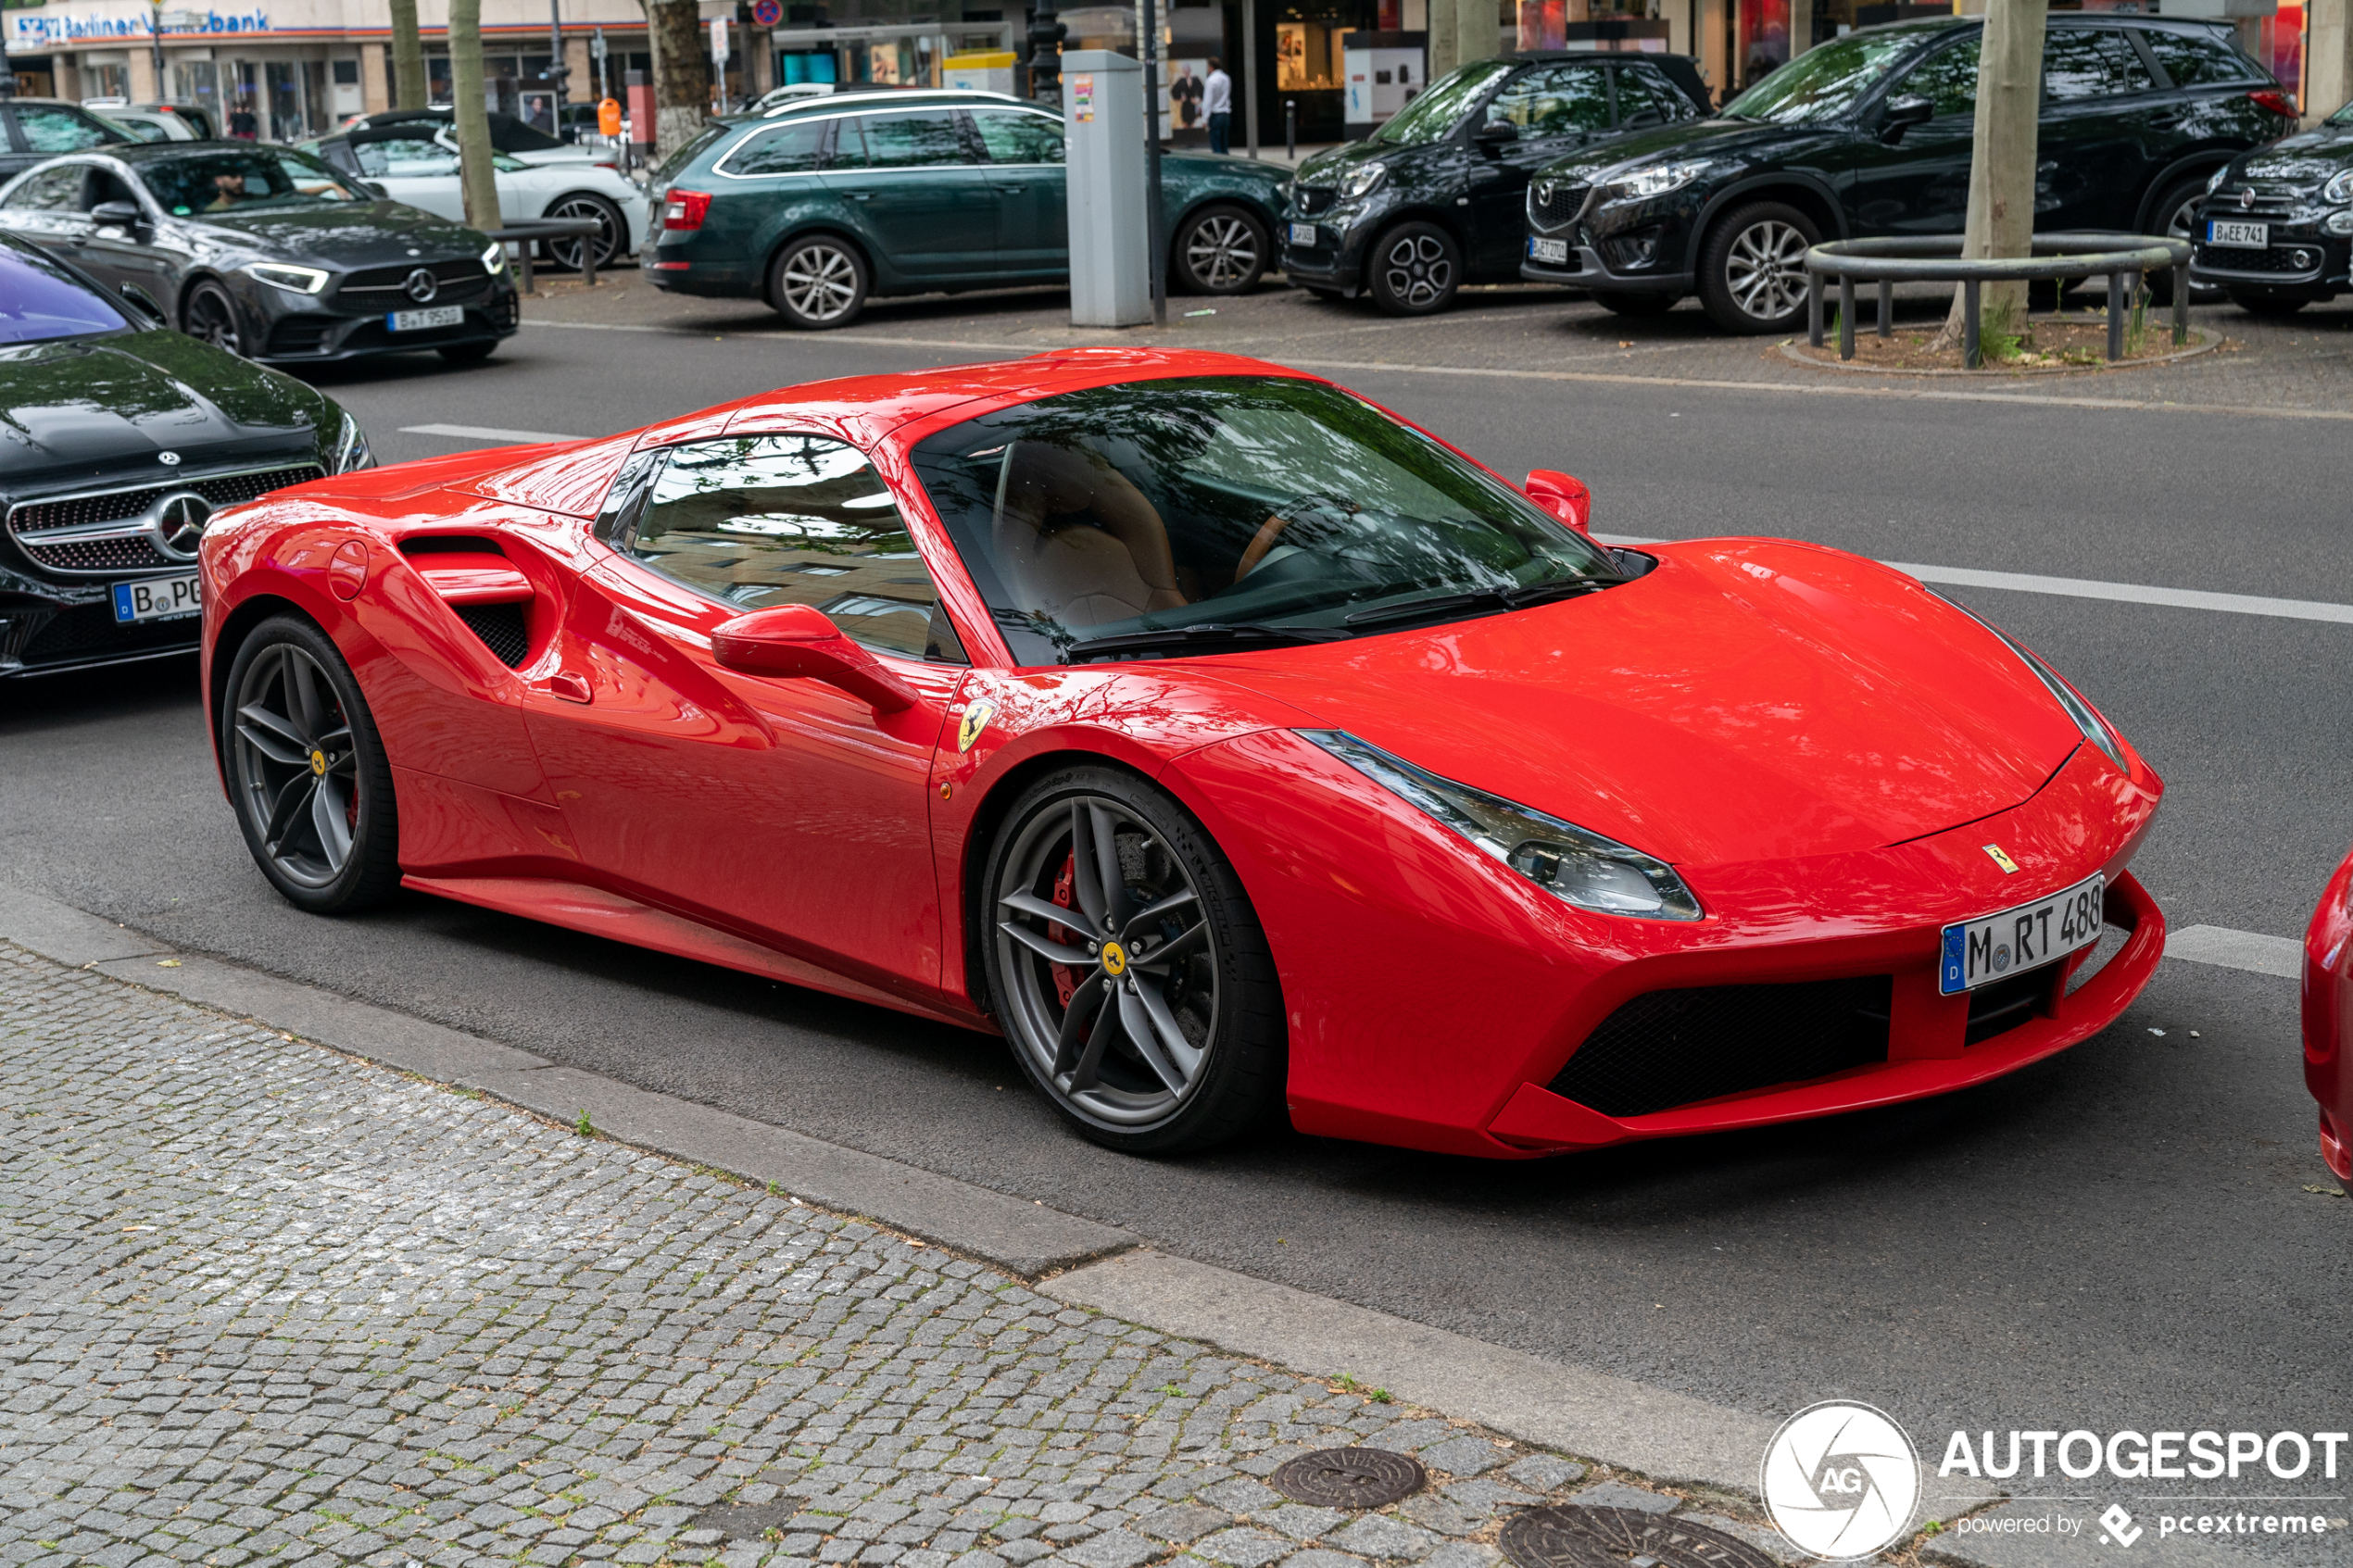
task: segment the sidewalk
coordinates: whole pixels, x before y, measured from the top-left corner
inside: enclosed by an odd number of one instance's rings
[[[1187,1568],[1349,1568],[1366,1562],[1488,1568],[1509,1513],[1567,1499],[1696,1517],[1780,1555],[1750,1507],[1703,1488],[1654,1488],[1388,1398],[1238,1358],[1056,1301],[1000,1271],[767,1189],[329,1051],[265,1027],[0,944],[0,1563],[285,1564],[666,1562],[899,1564],[899,1568],[1134,1568],[1189,1553]],[[1431,1483],[1395,1509],[1360,1513],[1290,1503],[1260,1479],[1302,1450],[1353,1444],[1418,1453]]]

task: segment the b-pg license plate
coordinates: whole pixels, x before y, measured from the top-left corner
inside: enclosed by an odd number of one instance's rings
[[[1567,259],[1567,241],[1564,238],[1549,238],[1531,236],[1529,241],[1529,252],[1531,259],[1541,263],[1565,263]]]
[[[2207,239],[2208,244],[2220,246],[2259,249],[2268,248],[2268,223],[2221,220],[2208,221]]]
[[[442,307],[421,309],[390,312],[387,316],[388,329],[395,333],[461,325],[464,319],[463,307]]]
[[[2097,943],[2103,928],[2104,875],[2097,874],[2050,897],[1972,921],[1944,927],[1939,975],[1941,993],[1950,995],[1971,990],[2054,961]]]
[[[1289,226],[1289,243],[1294,245],[1313,248],[1318,242],[1317,226],[1312,223],[1292,222]]]
[[[119,623],[132,623],[190,616],[199,612],[200,604],[197,576],[190,575],[117,583],[112,586],[114,617]]]

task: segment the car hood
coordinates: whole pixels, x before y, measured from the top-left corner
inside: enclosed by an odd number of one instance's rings
[[[1300,184],[1327,185],[1336,183],[1347,170],[1362,163],[1384,161],[1413,149],[1405,145],[1392,145],[1364,140],[1345,144],[1316,154],[1300,163],[1296,177]]]
[[[2240,178],[2298,184],[2322,182],[2353,166],[2353,126],[2325,125],[2290,136],[2243,156],[2235,171]]]
[[[232,242],[291,258],[316,260],[350,269],[481,254],[488,242],[475,231],[412,207],[387,200],[327,208],[260,208],[248,212],[208,213],[186,220],[233,236]]]
[[[1686,867],[1868,850],[1940,832],[2014,807],[2037,792],[2082,743],[2082,735],[2024,664],[1984,627],[1901,573],[1846,553],[1780,541],[1721,540],[1662,548],[1660,566],[1643,578],[1593,596],[1436,629],[1217,660],[1219,673],[1440,774],[1561,817]]]
[[[179,453],[185,470],[252,458],[300,461],[316,458],[321,427],[340,415],[333,403],[297,380],[258,367],[181,333],[158,330],[98,338],[15,345],[0,350],[0,491],[14,495],[105,482],[128,468],[167,475],[155,456],[165,449]]]
[[[1781,156],[1791,145],[1818,138],[1835,128],[1819,124],[1788,125],[1712,118],[1634,132],[1594,147],[1579,150],[1543,167],[1538,175],[1577,183],[1592,183],[1604,171],[1662,158],[1717,157],[1730,159]]]
[[[1278,184],[1290,178],[1290,171],[1281,166],[1234,155],[1226,155],[1199,151],[1164,152],[1162,160],[1164,170],[1171,166],[1192,174],[1251,178],[1271,186]]]

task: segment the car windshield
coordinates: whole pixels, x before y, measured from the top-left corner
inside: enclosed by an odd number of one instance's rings
[[[0,245],[0,344],[13,345],[57,340],[120,331],[130,325],[129,320],[101,295],[40,255]]]
[[[142,162],[140,172],[153,196],[168,210],[178,216],[211,215],[258,207],[311,207],[370,200],[325,164],[289,148],[254,147],[228,148],[209,145]]]
[[[1488,473],[1364,402],[1327,384],[1298,379],[1221,377],[1175,379],[1087,389],[988,414],[927,437],[913,451],[915,468],[1019,663],[1034,665],[1254,640],[1321,641],[1504,609],[1619,581],[1611,558]]]
[[[1470,107],[1495,79],[1514,69],[1511,61],[1487,60],[1466,65],[1431,84],[1371,135],[1372,142],[1390,144],[1420,144],[1441,140],[1452,132]]]
[[[1870,31],[1831,39],[1782,65],[1725,106],[1721,113],[1728,119],[1793,124],[1835,119],[1848,110],[1877,83],[1894,62],[1911,54],[1924,42],[1921,32],[1912,30]]]

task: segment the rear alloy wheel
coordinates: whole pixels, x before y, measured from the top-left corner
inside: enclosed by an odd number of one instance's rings
[[[1382,236],[1374,246],[1367,270],[1368,290],[1379,309],[1390,315],[1412,316],[1434,314],[1450,307],[1461,282],[1462,261],[1459,246],[1448,232],[1424,220],[1401,224]]]
[[[1208,1147],[1242,1132],[1280,1102],[1287,1028],[1270,950],[1238,878],[1204,831],[1170,797],[1133,776],[1107,768],[1079,767],[1040,780],[1014,806],[997,839],[988,870],[987,966],[999,1020],[1024,1071],[1066,1120],[1093,1140],[1133,1153],[1170,1152]]]
[[[356,679],[330,638],[308,621],[283,615],[264,622],[241,645],[227,680],[221,723],[231,792],[242,831],[258,866],[289,901],[314,913],[350,913],[384,901],[398,884],[397,829],[390,768]]]
[[[1703,248],[1699,284],[1702,302],[1718,325],[1734,332],[1760,334],[1792,331],[1805,320],[1808,285],[1803,259],[1818,236],[1814,223],[1797,209],[1780,203],[1763,202],[1740,208],[1712,229]]]
[[[183,331],[191,336],[234,355],[245,355],[245,340],[234,301],[220,283],[208,280],[197,282],[190,289],[182,307]]]
[[[618,208],[603,197],[585,192],[564,194],[547,208],[544,217],[554,220],[596,221],[599,227],[592,237],[594,264],[598,270],[608,269],[627,245],[628,232],[625,220]],[[547,241],[548,256],[557,266],[573,271],[581,270],[583,237],[572,236]]]
[[[2204,197],[2206,180],[2198,178],[2184,181],[2167,191],[2153,210],[2165,223],[2161,232],[2168,237],[2196,244],[2196,214]],[[2172,273],[2169,269],[2146,274],[2152,303],[2162,306],[2171,305]],[[2194,306],[2219,303],[2225,292],[2218,286],[2192,284],[2189,300]]]
[[[769,301],[792,325],[807,330],[825,330],[848,325],[862,311],[869,285],[866,264],[852,245],[832,235],[816,235],[791,243],[779,254],[772,269],[769,282]]]
[[[1218,205],[1205,208],[1186,220],[1174,246],[1172,272],[1189,292],[1202,295],[1239,295],[1254,288],[1266,269],[1269,243],[1263,223],[1239,207]]]

